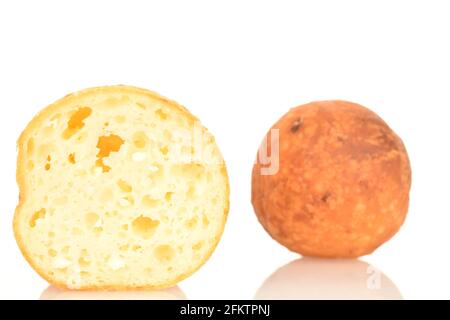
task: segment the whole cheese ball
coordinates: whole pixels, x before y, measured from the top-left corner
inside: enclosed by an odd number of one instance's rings
[[[262,225],[273,238],[292,251],[308,256],[339,258],[350,258],[369,254],[393,236],[404,222],[408,209],[411,180],[411,171],[407,152],[401,140],[380,117],[365,107],[346,101],[320,101],[293,108],[273,126],[260,149],[258,160],[254,166],[252,178],[252,203],[257,216]]]

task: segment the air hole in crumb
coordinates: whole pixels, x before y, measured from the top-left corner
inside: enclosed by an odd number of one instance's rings
[[[121,226],[121,229],[125,231],[127,231],[129,228],[128,224],[125,224]]]
[[[203,245],[203,241],[200,241],[196,243],[192,246],[192,248],[195,252],[196,251],[201,249]]]
[[[51,231],[49,232],[48,233],[48,237],[51,238],[55,237],[55,233]]]
[[[71,164],[75,164],[76,163],[75,154],[76,153],[70,153],[68,157],[68,160]]]
[[[155,248],[154,253],[155,257],[161,262],[167,262],[172,260],[175,254],[175,252],[173,248],[169,245],[160,245]]]
[[[41,208],[41,209],[35,212],[32,216],[29,222],[30,227],[34,228],[38,222],[38,220],[43,219],[45,218],[46,210],[45,208]]]
[[[125,181],[121,179],[120,178],[117,182],[117,184],[121,190],[122,191],[126,193],[132,192],[132,188],[131,185],[130,185]]]
[[[52,257],[56,257],[57,255],[57,251],[53,249],[49,249],[48,251],[48,255]]]
[[[132,138],[133,143],[135,147],[140,149],[145,148],[149,140],[146,134],[142,131],[137,131],[139,132],[135,132]]]
[[[89,266],[91,262],[90,261],[87,256],[83,256],[78,259],[78,263],[80,266],[81,267],[87,267]]]
[[[95,228],[93,227],[98,227],[101,221],[99,215],[93,212],[90,212],[85,215],[84,219],[86,226],[90,229]]]
[[[103,158],[108,157],[111,152],[118,152],[125,140],[116,135],[112,134],[108,136],[100,136],[98,140],[97,147],[99,150],[97,157],[96,165],[102,168],[104,172],[108,172],[111,168],[103,163]]]
[[[77,110],[70,118],[68,122],[67,127],[64,131],[63,133],[63,137],[64,139],[68,139],[71,137],[78,131],[84,127],[84,120],[91,115],[92,111],[92,109],[88,107],[82,107]]]
[[[46,171],[50,170],[51,166],[50,161],[51,163],[51,157],[49,154],[46,159],[47,163],[46,163],[44,168],[45,168]]]
[[[168,118],[168,114],[161,109],[159,109],[155,111],[155,114],[162,120],[166,120]]]
[[[166,192],[165,195],[165,199],[166,201],[170,201],[172,199],[173,193],[174,192]]]
[[[190,230],[194,229],[196,226],[198,221],[197,217],[192,217],[192,218],[186,221],[185,224],[186,228],[188,228]]]
[[[152,198],[150,195],[145,195],[142,199],[142,203],[145,207],[149,208],[153,208],[159,205],[160,201],[160,200]]]
[[[169,146],[164,146],[160,148],[160,152],[164,155],[167,155],[169,150],[168,147]]]
[[[155,232],[160,222],[158,220],[154,220],[148,217],[145,217],[141,215],[141,216],[135,219],[132,223],[132,229],[135,234],[145,239],[149,239]]]

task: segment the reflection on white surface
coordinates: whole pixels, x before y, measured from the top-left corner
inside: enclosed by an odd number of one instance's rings
[[[256,294],[255,299],[336,299],[340,300],[349,299],[384,299],[393,300],[402,299],[402,295],[394,283],[386,276],[378,270],[365,262],[358,260],[337,260],[305,258],[294,261],[282,267],[273,273],[263,284]]]
[[[183,291],[177,286],[171,288],[159,290],[148,290],[126,291],[80,291],[62,290],[50,285],[41,295],[40,299],[43,300],[186,300],[186,297]]]

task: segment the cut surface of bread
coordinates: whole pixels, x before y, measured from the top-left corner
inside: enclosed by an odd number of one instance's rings
[[[30,122],[18,141],[17,179],[20,191],[20,199],[14,218],[14,229],[17,242],[26,259],[41,276],[57,287],[73,289],[125,289],[169,287],[193,273],[209,258],[219,241],[225,224],[229,205],[229,190],[227,173],[223,159],[213,137],[188,110],[176,103],[147,90],[125,86],[110,86],[89,89],[69,95],[44,109]]]

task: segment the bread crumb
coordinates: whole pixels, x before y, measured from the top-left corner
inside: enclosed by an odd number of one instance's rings
[[[132,154],[132,157],[133,161],[138,162],[140,162],[146,159],[146,154],[142,152],[136,152]]]
[[[53,267],[56,269],[64,269],[71,265],[71,261],[70,261],[66,259],[61,257],[58,257],[53,260]]]
[[[125,263],[123,260],[117,257],[113,257],[108,260],[108,265],[112,270],[116,271],[121,269],[125,267],[126,264]]]

